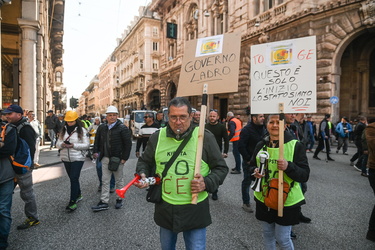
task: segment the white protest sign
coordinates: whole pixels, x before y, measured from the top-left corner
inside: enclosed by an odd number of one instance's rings
[[[284,103],[284,113],[316,113],[316,36],[301,38],[281,41],[251,46],[251,113],[256,114],[262,114],[279,113],[279,103]]]
[[[238,92],[238,86],[240,50],[241,44],[240,46],[241,37],[239,33],[226,33],[226,34],[202,38],[195,40],[187,41],[185,45],[185,49],[178,86],[177,96],[185,96],[202,95],[203,85],[208,84],[207,92],[210,94]]]

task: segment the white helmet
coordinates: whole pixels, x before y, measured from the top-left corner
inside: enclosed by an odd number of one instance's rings
[[[118,109],[114,106],[108,106],[106,113],[117,113],[118,115]]]

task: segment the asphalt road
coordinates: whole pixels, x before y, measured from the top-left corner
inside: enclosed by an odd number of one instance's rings
[[[15,192],[12,210],[13,223],[9,239],[10,249],[148,249],[160,249],[158,229],[153,220],[153,205],[145,201],[145,191],[132,187],[127,191],[123,208],[118,210],[114,209],[116,195],[111,193],[110,210],[94,213],[90,207],[98,202],[100,195],[97,191],[98,182],[95,167],[88,159],[81,174],[81,187],[84,197],[75,213],[66,213],[65,208],[69,199],[69,181],[61,163],[41,168],[34,171],[35,190],[41,224],[26,230],[18,231],[15,227],[25,219],[23,211],[23,202],[20,198],[18,188]],[[349,160],[355,149],[350,147],[349,156],[335,153],[331,155],[337,161],[328,163],[312,159],[312,153],[308,154],[311,172],[306,195],[307,204],[302,207],[303,214],[312,218],[312,223],[295,225],[293,230],[297,235],[294,244],[296,249],[375,249],[375,243],[365,239],[370,215],[374,202],[374,196],[366,177],[362,177],[359,172],[349,165]],[[254,214],[249,214],[242,210],[241,187],[242,175],[229,175],[219,190],[219,200],[215,201],[209,200],[213,222],[207,229],[207,249],[263,249],[260,223],[256,220]],[[125,176],[126,184],[133,178],[136,162],[133,143],[132,158],[126,163]],[[41,153],[41,161],[57,162],[56,150]],[[226,162],[231,169],[235,163],[231,152]],[[182,235],[179,236],[177,249],[184,249]],[[320,153],[321,159],[325,154]]]

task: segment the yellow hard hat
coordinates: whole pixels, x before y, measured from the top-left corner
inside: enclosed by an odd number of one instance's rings
[[[66,112],[64,120],[67,122],[71,122],[76,120],[77,118],[78,120],[78,115],[76,111],[73,111],[71,110]]]

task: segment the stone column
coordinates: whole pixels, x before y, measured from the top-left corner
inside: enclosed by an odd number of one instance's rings
[[[31,21],[23,19],[17,19],[22,31],[21,44],[21,65],[20,88],[20,102],[19,104],[22,108],[36,111],[37,109],[36,87],[37,83],[36,62],[36,53],[37,33],[40,27],[39,22],[35,21]]]

